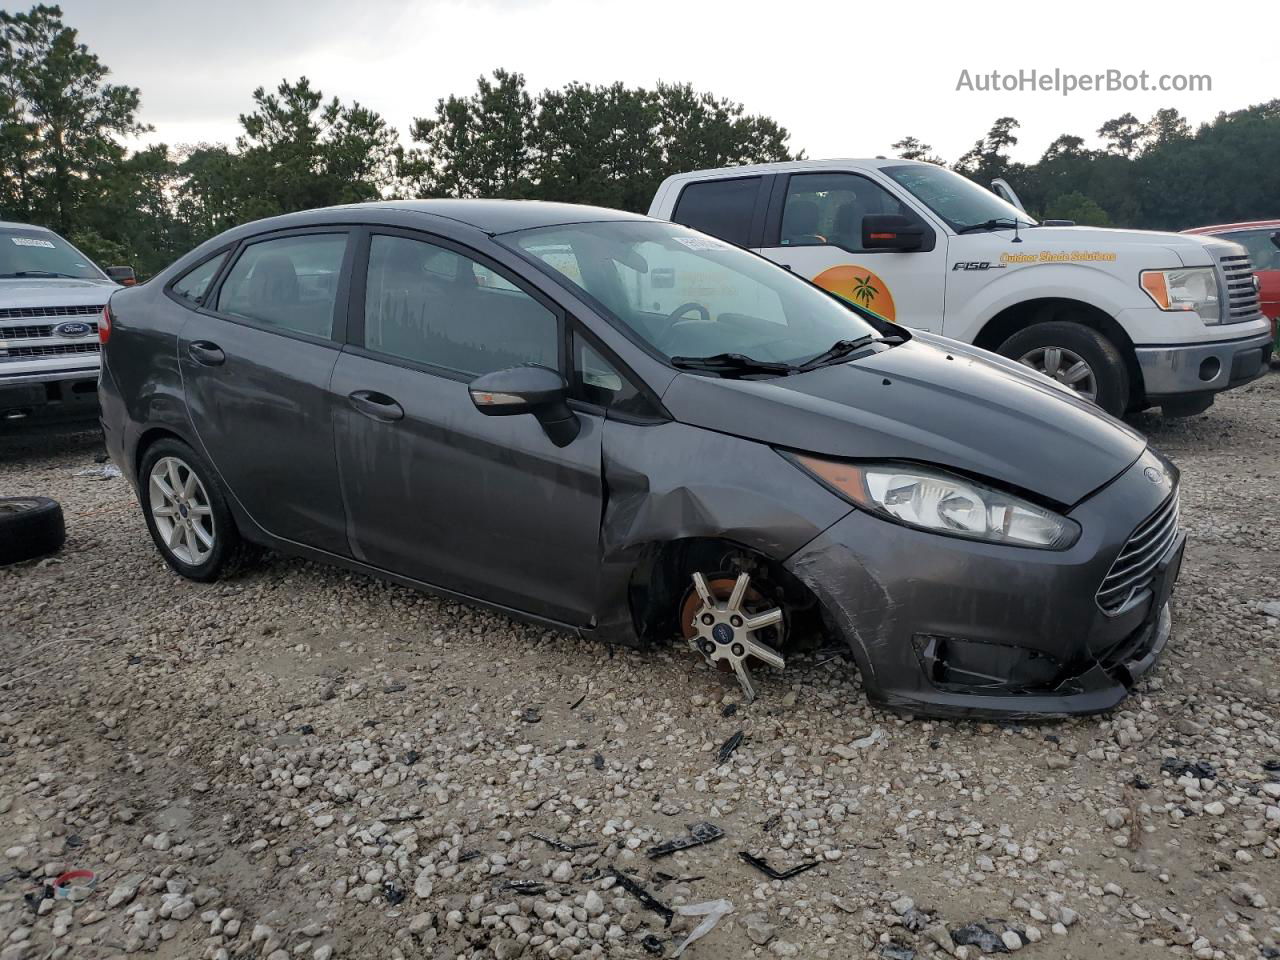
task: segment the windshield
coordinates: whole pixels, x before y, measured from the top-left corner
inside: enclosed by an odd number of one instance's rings
[[[829,349],[835,341],[876,335],[880,331],[850,307],[767,260],[722,241],[666,222],[623,221],[564,225],[517,232],[498,239],[535,262],[546,266],[558,279],[593,299],[604,311],[668,359],[735,354],[764,362],[799,363]]]
[[[53,278],[63,277],[79,279],[104,280],[105,276],[88,258],[56,234],[46,230],[15,228],[0,229],[0,279],[20,277]]]
[[[1016,222],[1033,227],[1037,223],[1023,211],[965,177],[934,164],[912,164],[882,168],[881,172],[891,178],[946,221],[954,229],[959,230],[984,224],[991,220]]]

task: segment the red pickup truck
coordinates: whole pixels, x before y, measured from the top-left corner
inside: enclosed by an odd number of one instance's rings
[[[1271,319],[1273,334],[1280,348],[1280,338],[1277,334],[1277,329],[1280,324],[1280,220],[1263,220],[1194,228],[1182,231],[1186,233],[1220,236],[1242,244],[1248,251],[1258,280],[1262,312]],[[1273,352],[1272,365],[1280,365],[1280,358]]]

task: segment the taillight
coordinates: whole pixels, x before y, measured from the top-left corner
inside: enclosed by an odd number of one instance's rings
[[[105,345],[108,341],[110,336],[112,323],[109,305],[104,305],[101,317],[98,324],[98,337],[100,344]]]

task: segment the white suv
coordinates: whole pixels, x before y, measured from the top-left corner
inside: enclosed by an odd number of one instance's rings
[[[1022,210],[961,176],[934,164],[880,158],[869,160],[802,161],[691,172],[670,177],[659,188],[648,215],[672,220],[754,250],[880,317],[996,351],[1042,371],[1116,414],[1158,405],[1169,415],[1188,415],[1208,408],[1217,392],[1248,382],[1265,370],[1271,350],[1270,325],[1261,313],[1256,280],[1245,248],[1223,239],[1182,234],[1080,227],[1062,222],[1037,223]],[[681,300],[680,283],[697,285],[698,277],[675,278],[672,299]]]
[[[127,284],[133,282],[132,268],[110,267],[110,275],[61,237],[44,227],[0,221],[0,423],[36,419],[75,419],[96,417],[99,361],[98,320],[112,292],[120,287],[115,277]]]

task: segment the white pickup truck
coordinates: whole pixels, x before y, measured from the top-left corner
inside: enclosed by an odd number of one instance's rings
[[[130,267],[111,267],[106,272],[56,233],[39,226],[0,221],[0,424],[41,420],[89,419],[98,415],[97,386],[99,367],[98,320],[112,292],[135,279]]]
[[[930,163],[881,159],[802,161],[698,171],[669,177],[659,188],[648,215],[678,222],[753,250],[883,318],[993,350],[1035,368],[1086,396],[1115,416],[1158,405],[1166,415],[1185,416],[1208,409],[1216,393],[1249,382],[1266,369],[1272,348],[1269,323],[1261,313],[1257,285],[1246,249],[1235,243],[1207,236],[1084,227],[1053,221],[1038,223],[1018,207],[954,172]],[[692,300],[698,277],[673,278],[672,301]]]

